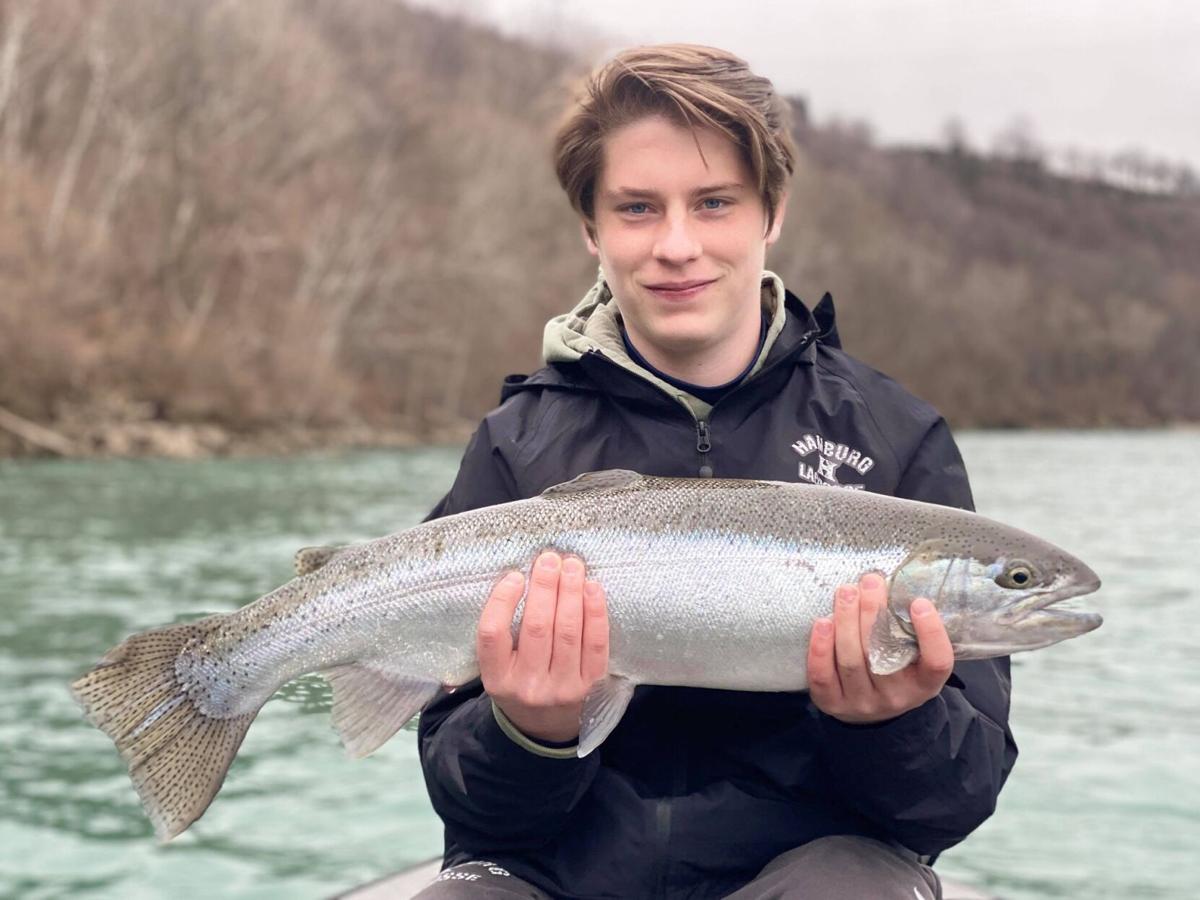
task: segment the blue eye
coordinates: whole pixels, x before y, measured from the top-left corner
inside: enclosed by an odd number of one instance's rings
[[[624,207],[624,211],[637,215],[644,214],[648,208],[646,204],[641,202],[638,202],[629,204]]]
[[[719,198],[706,198],[703,202],[705,210],[716,210],[721,208],[725,205],[725,201]]]

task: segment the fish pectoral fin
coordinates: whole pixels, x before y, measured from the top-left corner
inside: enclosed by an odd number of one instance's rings
[[[439,690],[440,684],[436,681],[402,675],[365,663],[352,663],[325,670],[321,673],[331,684],[333,691],[332,720],[349,755],[355,758],[365,757],[380,747],[425,706]]]
[[[569,481],[548,487],[542,492],[542,496],[551,496],[557,494],[568,494],[586,491],[612,490],[629,486],[642,479],[642,475],[631,470],[618,469],[584,473]]]
[[[309,574],[316,571],[325,565],[343,547],[339,545],[302,547],[294,556],[294,568],[297,577]]]
[[[916,660],[919,654],[918,646],[914,637],[906,632],[898,623],[894,615],[889,610],[883,610],[877,618],[868,640],[868,660],[870,671],[878,676],[892,674],[906,667]]]
[[[578,744],[578,757],[584,757],[597,748],[607,737],[620,721],[636,688],[636,683],[622,676],[609,675],[594,684],[584,701],[581,717],[581,726]]]

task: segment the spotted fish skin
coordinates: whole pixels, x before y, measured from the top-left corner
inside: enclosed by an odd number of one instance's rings
[[[580,755],[592,751],[616,725],[636,684],[658,684],[761,691],[804,690],[806,648],[814,620],[830,613],[835,587],[874,570],[890,581],[890,604],[871,637],[871,664],[878,671],[895,671],[917,655],[906,606],[920,594],[936,601],[960,658],[979,658],[1052,643],[1098,626],[1100,617],[1046,610],[1051,603],[1095,589],[1100,582],[1085,564],[1045,541],[966,511],[837,488],[743,480],[657,478],[618,470],[584,475],[537,497],[442,518],[375,541],[341,549],[307,548],[296,564],[305,573],[238,611],[133,636],[72,686],[88,717],[114,739],[161,839],[180,833],[207,808],[258,709],[281,685],[306,672],[322,671],[334,686],[333,720],[352,755],[365,755],[383,744],[442,687],[463,684],[479,675],[474,649],[477,620],[492,584],[508,570],[525,571],[544,548],[577,555],[606,590],[611,634],[609,674],[589,695],[581,722]],[[1022,570],[1035,581],[1007,588],[997,583]],[[1033,628],[1021,626],[1029,617],[1050,616]]]

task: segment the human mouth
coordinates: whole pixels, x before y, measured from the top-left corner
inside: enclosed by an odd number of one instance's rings
[[[658,297],[670,300],[680,300],[689,299],[698,295],[708,286],[713,283],[716,279],[695,280],[649,284],[645,285],[646,289]]]

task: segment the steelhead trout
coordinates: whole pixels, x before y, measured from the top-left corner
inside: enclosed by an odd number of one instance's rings
[[[658,478],[617,470],[586,474],[532,498],[442,518],[366,544],[299,554],[299,576],[240,610],[133,635],[71,686],[90,721],[113,738],[161,840],[187,829],[210,805],[257,711],[280,686],[304,673],[319,671],[332,683],[334,723],[351,755],[364,756],[382,745],[442,689],[477,678],[475,629],[490,588],[507,570],[527,570],[543,548],[578,555],[606,591],[611,630],[609,674],[594,687],[584,705],[578,754],[594,751],[619,721],[637,684],[680,685],[751,691],[800,691],[806,687],[806,656],[812,622],[831,612],[835,588],[873,570],[888,579],[889,601],[869,638],[869,661],[876,674],[897,671],[918,656],[908,605],[920,595],[935,602],[959,659],[983,658],[1046,646],[1097,628],[1100,616],[1057,607],[1059,601],[1096,590],[1100,580],[1084,563],[1043,540],[966,511],[846,489],[760,481]]]

